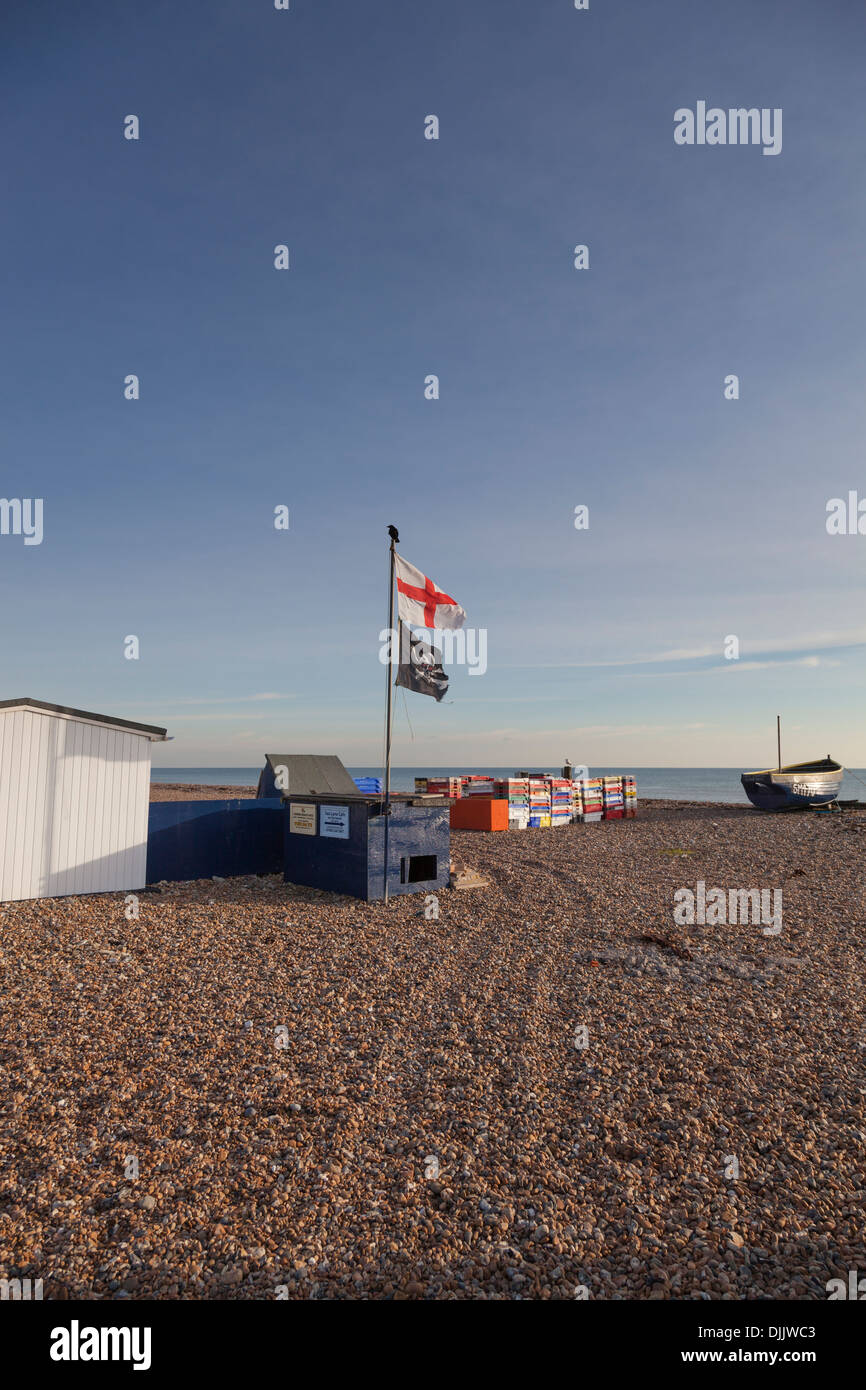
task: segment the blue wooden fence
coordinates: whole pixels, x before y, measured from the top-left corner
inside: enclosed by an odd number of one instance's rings
[[[285,818],[281,797],[270,799],[254,799],[151,802],[149,810],[147,865],[147,883],[282,872],[284,851],[283,823]]]

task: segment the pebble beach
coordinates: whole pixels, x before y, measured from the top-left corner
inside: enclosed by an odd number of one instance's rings
[[[45,1299],[823,1300],[828,1281],[865,1268],[863,1159],[866,1146],[866,813],[764,815],[742,806],[642,801],[637,819],[504,834],[452,832],[452,861],[484,877],[487,887],[438,894],[438,920],[418,894],[379,905],[286,884],[277,876],[162,884],[139,893],[137,918],[122,893],[0,905],[0,1276],[43,1279]],[[767,936],[758,925],[675,925],[674,892],[697,885],[783,890],[783,930]],[[152,797],[241,796],[244,789],[161,785]]]

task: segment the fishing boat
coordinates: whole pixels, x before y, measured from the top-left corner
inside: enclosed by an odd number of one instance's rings
[[[741,782],[751,803],[760,810],[776,811],[828,804],[836,800],[844,774],[844,767],[828,755],[825,759],[783,766],[781,762],[781,738],[780,717],[777,715],[777,746],[778,768],[741,774]]]
[[[741,781],[749,800],[757,809],[774,811],[826,804],[836,799],[844,773],[844,767],[828,755],[826,759],[742,774]]]

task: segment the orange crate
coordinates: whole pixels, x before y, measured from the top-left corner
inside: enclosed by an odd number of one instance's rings
[[[508,827],[508,800],[477,797],[456,799],[450,808],[450,824],[452,828],[491,831],[506,831]]]

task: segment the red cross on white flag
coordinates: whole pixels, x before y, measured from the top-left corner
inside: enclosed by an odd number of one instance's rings
[[[465,622],[466,614],[456,601],[439,588],[427,577],[401,557],[395,554],[399,618],[405,623],[416,627],[450,629],[460,629]]]

